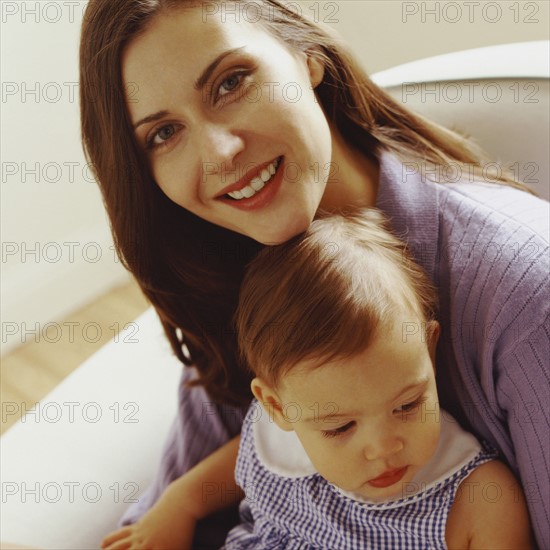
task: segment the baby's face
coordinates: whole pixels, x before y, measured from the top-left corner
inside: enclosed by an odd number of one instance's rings
[[[314,466],[325,479],[341,488],[370,500],[381,500],[391,497],[407,496],[406,485],[434,454],[440,434],[439,409],[433,362],[437,333],[433,336],[420,336],[421,330],[411,337],[411,322],[404,319],[390,327],[381,329],[365,352],[344,360],[337,360],[310,371],[313,362],[299,363],[282,381],[278,391],[282,403],[287,405],[287,416],[283,428],[295,431]]]

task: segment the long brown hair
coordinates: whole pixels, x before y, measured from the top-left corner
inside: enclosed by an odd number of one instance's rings
[[[437,314],[438,300],[436,289],[425,272],[413,261],[404,243],[391,233],[385,216],[378,209],[368,208],[328,216],[324,215],[313,221],[306,232],[282,244],[264,248],[249,265],[241,286],[236,322],[239,347],[245,364],[253,374],[260,377],[272,388],[276,388],[283,376],[299,362],[313,360],[313,366],[349,357],[366,350],[375,335],[380,338],[395,322],[411,323],[417,334],[427,335]]]
[[[238,356],[235,335],[231,322],[245,266],[262,247],[251,239],[219,227],[199,218],[169,200],[155,183],[133,136],[121,72],[121,54],[126,45],[146,28],[159,13],[203,4],[198,0],[90,0],[84,16],[80,49],[80,101],[83,147],[101,189],[117,251],[124,266],[130,270],[157,311],[173,350],[183,364],[197,366],[202,383],[213,400],[229,404],[246,406],[250,399],[249,375],[242,367]],[[276,0],[253,0],[253,4],[269,8],[261,11],[264,28],[290,47],[317,56],[325,65],[324,79],[315,91],[327,117],[346,140],[373,161],[383,149],[392,151],[402,158],[435,165],[468,164],[478,176],[487,159],[477,147],[466,139],[410,112],[373,83],[332,31],[299,15]],[[522,184],[505,174],[499,182],[523,188]],[[244,4],[252,0],[235,0]]]

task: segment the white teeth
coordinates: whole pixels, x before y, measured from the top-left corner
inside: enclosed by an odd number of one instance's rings
[[[264,182],[268,180],[271,177],[268,173],[268,178],[265,179],[255,178],[252,180],[250,186],[256,191],[258,191],[263,188],[265,184]]]
[[[258,176],[252,179],[249,185],[238,191],[234,191],[227,194],[232,198],[238,200],[245,198],[249,198],[256,194],[256,192],[260,191],[275,173],[280,162],[278,159],[264,168]]]

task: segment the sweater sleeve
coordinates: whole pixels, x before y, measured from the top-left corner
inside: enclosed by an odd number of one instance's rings
[[[119,522],[119,526],[135,523],[152,507],[170,483],[184,474],[190,469],[240,432],[244,413],[236,408],[218,405],[210,400],[203,387],[188,388],[187,383],[197,376],[194,368],[184,368],[179,388],[178,413],[173,423],[162,454],[161,460],[152,483],[136,502],[128,508]],[[221,512],[200,522],[197,527],[195,542],[200,547],[219,547],[225,539],[227,532],[238,522],[238,513],[236,508]]]
[[[529,323],[514,345],[499,361],[501,374],[496,385],[498,405],[506,413],[507,424],[512,441],[519,474],[527,502],[534,531],[540,548],[550,548],[550,416],[549,412],[550,394],[550,377],[548,364],[550,355],[550,318],[547,305],[542,307],[542,318],[540,324],[536,322]]]
[[[468,255],[454,261],[451,268],[454,287],[453,315],[462,325],[470,323],[482,331],[474,342],[455,343],[455,350],[459,348],[460,368],[469,394],[478,405],[476,413],[482,417],[474,420],[481,432],[489,434],[520,479],[526,498],[535,537],[540,548],[550,548],[550,426],[549,409],[550,397],[549,338],[550,292],[548,230],[548,204],[510,189],[493,192],[485,187],[459,190],[456,205],[460,204],[464,214],[462,242],[467,243]]]
[[[460,181],[455,184],[433,184],[420,176],[405,177],[401,160],[387,154],[382,156],[377,204],[390,219],[395,232],[406,240],[410,249],[439,289],[441,336],[438,346],[437,375],[439,395],[442,405],[479,438],[497,448],[501,457],[519,477],[525,492],[535,536],[541,549],[550,548],[550,476],[549,472],[550,438],[549,405],[550,400],[549,335],[549,204],[517,189],[485,182]]]

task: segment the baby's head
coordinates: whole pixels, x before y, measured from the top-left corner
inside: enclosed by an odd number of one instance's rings
[[[343,489],[373,500],[399,495],[403,483],[408,482],[433,456],[439,437],[439,414],[434,372],[434,359],[439,327],[436,321],[437,295],[427,276],[411,259],[402,243],[387,230],[384,218],[377,210],[364,209],[352,215],[328,217],[314,221],[306,233],[282,245],[264,249],[249,267],[242,286],[236,320],[240,348],[247,364],[254,373],[252,391],[280,428],[295,431],[315,467],[323,477]]]

